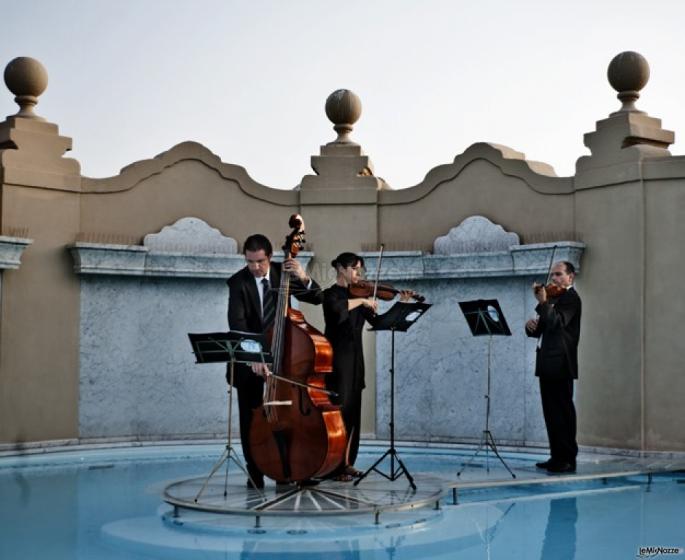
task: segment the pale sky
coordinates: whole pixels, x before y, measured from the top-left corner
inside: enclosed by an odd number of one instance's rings
[[[352,137],[371,158],[377,173],[395,189],[416,185],[432,167],[450,162],[475,142],[500,143],[552,165],[560,176],[573,174],[576,159],[588,153],[582,135],[621,106],[606,79],[606,68],[614,56],[625,49],[641,52],[651,65],[651,78],[636,105],[677,133],[672,153],[681,154],[680,130],[685,134],[685,64],[685,0],[586,0],[566,1],[348,0],[335,2],[322,0],[0,0],[2,68],[17,55],[38,58],[47,68],[50,82],[35,111],[60,127],[61,134],[74,138],[72,156],[80,161],[84,175],[98,178],[117,174],[120,168],[164,151],[185,140],[199,141],[226,162],[242,165],[256,181],[275,188],[293,188],[310,170],[310,157],[336,136],[323,110],[326,97],[337,88],[349,88],[361,97],[363,110]],[[0,116],[15,114],[17,107],[3,83]]]

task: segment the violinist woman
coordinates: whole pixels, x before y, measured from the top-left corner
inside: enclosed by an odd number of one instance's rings
[[[333,347],[333,373],[327,376],[327,388],[339,394],[335,403],[342,406],[342,415],[349,438],[347,460],[334,474],[335,479],[341,481],[349,481],[363,473],[353,467],[358,452],[360,435],[362,391],[365,387],[364,372],[364,359],[362,343],[362,331],[366,321],[373,325],[376,321],[377,301],[372,297],[354,297],[349,295],[349,288],[360,280],[364,262],[362,257],[350,252],[343,252],[331,264],[336,270],[336,282],[324,291],[323,307],[325,323],[325,335]],[[401,301],[408,301],[413,292],[400,291]]]

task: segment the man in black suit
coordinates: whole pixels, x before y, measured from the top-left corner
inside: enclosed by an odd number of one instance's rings
[[[243,246],[246,263],[245,267],[236,273],[228,280],[229,292],[228,321],[230,330],[248,332],[265,332],[270,328],[274,320],[282,270],[292,275],[291,292],[298,300],[314,304],[322,304],[323,296],[319,285],[310,278],[297,260],[288,258],[283,264],[271,262],[273,250],[269,239],[259,233],[248,237]],[[264,477],[254,463],[249,446],[249,431],[253,409],[262,404],[264,380],[267,370],[264,364],[237,365],[234,372],[234,383],[238,396],[241,442],[249,476],[248,487],[264,488]]]
[[[573,286],[576,271],[571,263],[564,261],[555,264],[551,270],[551,282],[560,294],[552,298],[543,285],[533,284],[535,297],[538,302],[536,309],[539,318],[529,320],[525,325],[526,335],[539,339],[537,351],[535,375],[539,377],[542,406],[549,442],[551,459],[536,465],[552,473],[566,473],[575,472],[578,449],[576,441],[576,413],[573,401],[574,379],[578,379],[578,345],[580,332],[581,300]]]

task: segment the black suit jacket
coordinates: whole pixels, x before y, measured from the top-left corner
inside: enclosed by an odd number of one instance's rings
[[[542,337],[542,344],[537,350],[536,366],[535,375],[571,378],[578,378],[578,347],[580,332],[581,306],[581,299],[572,286],[558,298],[540,304],[535,308],[539,316],[538,325],[535,331],[531,333],[526,330],[528,336],[536,338]]]
[[[229,293],[228,318],[229,329],[233,331],[256,332],[262,332],[261,311],[261,305],[257,288],[254,278],[248,268],[244,267],[228,280]],[[304,302],[315,304],[321,304],[323,300],[323,293],[319,285],[314,281],[309,289],[298,280],[293,278],[291,282],[291,295]],[[272,262],[270,266],[270,282],[272,289],[278,290],[281,278],[281,263]],[[245,377],[254,375],[246,366],[235,368],[235,387],[244,386]]]

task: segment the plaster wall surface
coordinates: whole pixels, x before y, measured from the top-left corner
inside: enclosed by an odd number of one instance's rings
[[[226,367],[221,364],[197,364],[186,333],[219,332],[228,330],[226,312],[229,291],[224,280],[214,279],[109,277],[86,275],[81,280],[81,325],[79,430],[82,438],[123,437],[213,437],[226,432],[227,386],[225,379]],[[233,417],[237,427],[237,409]]]
[[[582,275],[578,278],[578,288],[583,300],[583,314],[579,360],[579,381],[577,385],[579,429],[586,445],[611,446],[621,442],[623,447],[640,447],[641,364],[642,338],[641,326],[642,270],[643,251],[641,242],[642,196],[640,184],[633,183],[580,191],[576,194],[577,206],[577,226],[587,244]]]
[[[4,185],[2,189],[3,205],[3,222],[26,228],[33,239],[33,244],[23,256],[20,269],[3,271],[2,294],[2,317],[0,347],[0,440],[10,442],[78,437],[77,415],[78,410],[79,279],[73,275],[71,259],[63,247],[75,237],[80,218],[78,197],[74,193],[35,188],[26,188]]]
[[[88,234],[113,234],[131,236],[141,242],[144,235],[157,231],[183,217],[194,216],[221,230],[224,234],[242,242],[249,234],[262,232],[276,242],[288,233],[288,217],[297,210],[296,204],[283,206],[277,197],[271,202],[258,199],[245,192],[235,179],[226,178],[202,161],[200,157],[209,158],[208,151],[198,153],[183,154],[183,150],[176,150],[171,153],[181,152],[175,161],[157,173],[152,169],[130,188],[103,193],[94,191],[98,182],[93,179],[93,189],[81,196],[82,231]],[[109,182],[128,184],[123,179]]]
[[[471,215],[482,215],[512,231],[516,231],[525,238],[527,234],[546,234],[548,239],[559,239],[560,232],[573,233],[573,196],[566,194],[544,194],[536,192],[521,178],[506,176],[495,163],[484,159],[476,159],[458,172],[446,173],[449,177],[429,190],[424,188],[434,182],[429,179],[412,190],[427,190],[425,195],[409,203],[393,204],[393,197],[389,192],[379,209],[381,239],[392,239],[393,243],[424,250],[432,250],[432,241]]]
[[[646,231],[644,272],[645,292],[645,374],[644,383],[645,445],[649,448],[670,449],[683,447],[685,438],[685,415],[683,403],[685,392],[685,366],[682,361],[685,354],[685,339],[683,335],[683,323],[685,319],[685,299],[678,294],[679,281],[685,273],[685,261],[683,257],[683,246],[685,242],[685,180],[648,181],[645,185],[645,227]]]
[[[529,318],[534,317],[532,298],[529,294],[533,278],[524,276],[512,280],[508,278],[478,278],[454,280],[413,281],[406,284],[424,295],[434,305],[408,332],[395,334],[396,412],[396,435],[399,439],[438,441],[478,441],[485,427],[488,359],[490,353],[490,393],[491,407],[489,425],[498,442],[520,445],[542,443],[547,438],[542,418],[537,380],[533,374],[535,340],[526,337],[521,326]],[[477,299],[498,299],[513,336],[474,337],[457,303]],[[390,393],[391,333],[379,333],[377,343],[377,360],[378,408],[377,431],[381,437],[389,438]]]

